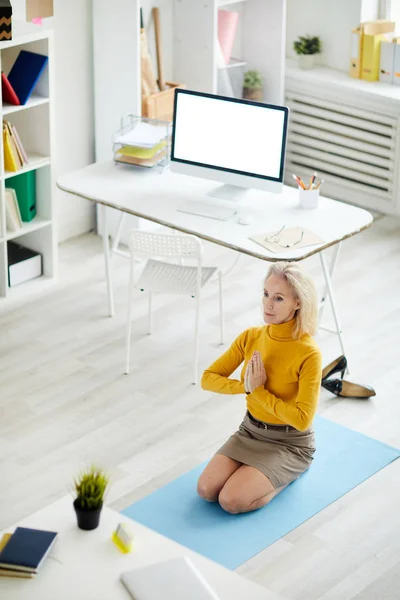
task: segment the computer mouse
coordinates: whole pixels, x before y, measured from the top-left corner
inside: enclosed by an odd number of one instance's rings
[[[242,225],[249,225],[253,220],[252,216],[247,214],[242,214],[238,216],[237,222]]]

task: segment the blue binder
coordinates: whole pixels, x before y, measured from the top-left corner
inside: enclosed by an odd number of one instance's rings
[[[8,79],[19,99],[21,104],[25,104],[29,98],[48,60],[47,56],[25,50],[21,50],[8,75]]]

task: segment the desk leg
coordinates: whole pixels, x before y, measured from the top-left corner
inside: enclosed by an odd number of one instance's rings
[[[336,332],[339,338],[339,341],[342,352],[345,356],[345,351],[340,323],[338,313],[336,307],[334,295],[331,278],[331,274],[328,268],[323,252],[319,253],[319,254],[324,275],[325,279],[326,287],[328,295],[330,300],[331,306],[336,328]],[[326,328],[321,327],[322,329]]]
[[[106,278],[108,301],[109,315],[111,318],[114,314],[114,305],[112,283],[111,277],[110,260],[109,232],[108,229],[108,218],[107,207],[101,204],[100,205],[102,213],[103,231],[103,250],[105,265],[105,274]]]
[[[237,252],[236,256],[233,263],[232,264],[225,272],[221,272],[222,277],[224,277],[231,273],[238,263],[242,255],[240,252]]]
[[[332,281],[337,262],[340,248],[341,246],[341,242],[334,246],[329,269],[330,280]],[[319,307],[319,323],[322,319],[328,292],[328,287],[325,282],[325,285]]]

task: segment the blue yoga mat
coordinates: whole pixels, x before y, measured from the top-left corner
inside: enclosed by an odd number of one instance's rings
[[[317,416],[314,422],[317,446],[316,456],[310,469],[273,499],[270,503],[258,511],[237,515],[229,515],[216,503],[208,503],[196,495],[197,480],[207,463],[201,465],[125,509],[123,514],[230,569],[235,569],[274,542],[301,524],[400,456],[400,450]]]

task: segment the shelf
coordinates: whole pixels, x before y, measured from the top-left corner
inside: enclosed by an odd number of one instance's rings
[[[317,66],[309,70],[301,69],[298,65],[297,61],[292,59],[287,59],[285,76],[287,80],[296,80],[302,83],[308,83],[316,85],[320,88],[326,86],[332,86],[353,92],[361,93],[371,97],[391,100],[396,102],[400,102],[400,86],[381,82],[370,82],[360,79],[350,77],[346,72],[340,71],[327,67]]]
[[[2,110],[3,116],[38,106],[44,104],[49,103],[49,98],[41,96],[37,94],[32,94],[28,101],[23,105],[12,105],[7,103],[3,104]]]
[[[13,232],[7,232],[7,240],[15,239],[24,235],[31,232],[39,230],[52,224],[50,220],[46,219],[42,219],[41,217],[37,216],[29,222],[23,222],[22,228],[17,231]]]
[[[12,32],[13,40],[3,40],[1,43],[1,52],[9,48],[10,48],[27,44],[50,37],[52,34],[52,27],[50,22],[42,25],[37,25],[23,21],[12,19]]]
[[[2,41],[0,45],[0,57],[2,68],[6,73],[10,71],[21,50],[31,51],[49,57],[45,68],[26,104],[16,105],[5,103],[0,106],[1,116],[16,127],[27,154],[27,163],[15,172],[4,170],[4,147],[1,148],[0,177],[0,214],[6,221],[7,199],[4,190],[18,184],[18,180],[12,178],[25,174],[31,180],[26,182],[20,181],[21,185],[29,183],[35,175],[36,205],[37,214],[30,222],[22,222],[22,226],[16,231],[8,231],[4,222],[0,235],[0,311],[25,303],[28,298],[41,295],[46,288],[54,284],[56,269],[56,230],[53,218],[54,210],[54,175],[53,168],[54,122],[51,108],[54,96],[52,70],[54,65],[53,28],[53,19],[47,19],[43,26],[23,22],[13,18],[12,40]],[[44,275],[11,288],[8,285],[8,258],[7,245],[12,241],[41,252]]]
[[[51,164],[51,159],[47,156],[43,156],[36,153],[28,153],[28,157],[29,163],[21,169],[15,172],[5,171],[4,175],[3,175],[2,179],[7,179],[14,176],[46,166]]]
[[[232,57],[229,63],[230,64],[226,64],[217,68],[220,70],[225,69],[230,69],[238,67],[242,67],[247,65],[247,62],[244,61],[239,59],[233,58]]]
[[[220,8],[224,6],[228,6],[232,4],[243,3],[247,1],[245,0],[218,0],[218,7]]]

